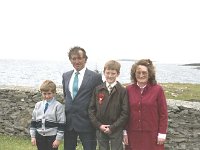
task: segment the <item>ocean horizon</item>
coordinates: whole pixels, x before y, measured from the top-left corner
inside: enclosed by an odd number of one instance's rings
[[[29,60],[22,60],[4,59],[0,59],[0,85],[13,86],[28,86],[32,87],[39,86],[43,81],[48,79],[54,81],[58,86],[62,86],[62,74],[67,71],[73,69],[69,61],[63,62],[65,61],[51,61]],[[168,64],[158,63],[154,62],[156,70],[156,78],[159,83],[187,83],[200,84],[200,70],[194,68],[197,66],[186,66],[183,64]],[[118,79],[121,83],[130,83],[130,70],[132,65],[135,61],[127,60],[117,60],[121,63],[121,68],[120,75]],[[102,74],[104,63],[106,62],[100,62],[88,61],[86,65],[88,69],[93,70],[93,71],[98,70]]]

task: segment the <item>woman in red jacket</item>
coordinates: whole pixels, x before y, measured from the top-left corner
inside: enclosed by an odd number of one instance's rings
[[[132,66],[131,71],[131,79],[133,84],[127,86],[128,95],[129,99],[129,108],[130,106],[129,120],[127,125],[126,132],[124,132],[124,142],[127,146],[126,147],[127,150],[164,150],[164,142],[165,142],[168,123],[168,116],[166,99],[163,90],[161,86],[157,84],[155,77],[155,70],[151,60],[147,59],[142,59],[137,62]]]

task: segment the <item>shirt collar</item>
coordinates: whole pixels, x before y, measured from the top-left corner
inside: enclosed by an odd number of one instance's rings
[[[50,105],[55,98],[53,97],[52,99],[47,101],[48,100],[44,100],[44,104],[48,103]]]
[[[86,67],[85,66],[82,70],[78,71],[80,73],[78,74],[84,75],[85,71],[86,71]],[[74,70],[73,74],[75,74],[77,72],[74,68]]]
[[[116,81],[111,84],[107,83],[109,82],[106,82],[106,86],[107,88],[110,84],[112,86],[110,87],[114,87],[117,83],[117,81]]]
[[[147,84],[142,87],[140,87],[138,83],[137,82],[138,87],[142,88],[140,89],[144,88],[143,89],[147,86]]]

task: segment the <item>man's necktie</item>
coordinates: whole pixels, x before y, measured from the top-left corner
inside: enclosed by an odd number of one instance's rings
[[[75,97],[78,91],[78,78],[79,72],[76,72],[74,77],[73,88],[73,99]]]
[[[48,108],[48,105],[50,104],[46,103],[45,105],[44,114]]]

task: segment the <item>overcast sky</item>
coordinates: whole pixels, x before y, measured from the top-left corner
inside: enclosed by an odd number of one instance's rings
[[[77,45],[83,47],[87,52],[90,60],[98,61],[112,59],[120,59],[124,58],[133,59],[149,58],[157,62],[178,63],[185,63],[200,62],[200,59],[197,53],[200,49],[200,0],[136,0],[102,0],[98,1],[94,0],[66,0],[64,1],[58,0],[0,0],[0,59],[4,58],[27,59],[62,60],[67,59],[67,53],[70,48]]]

